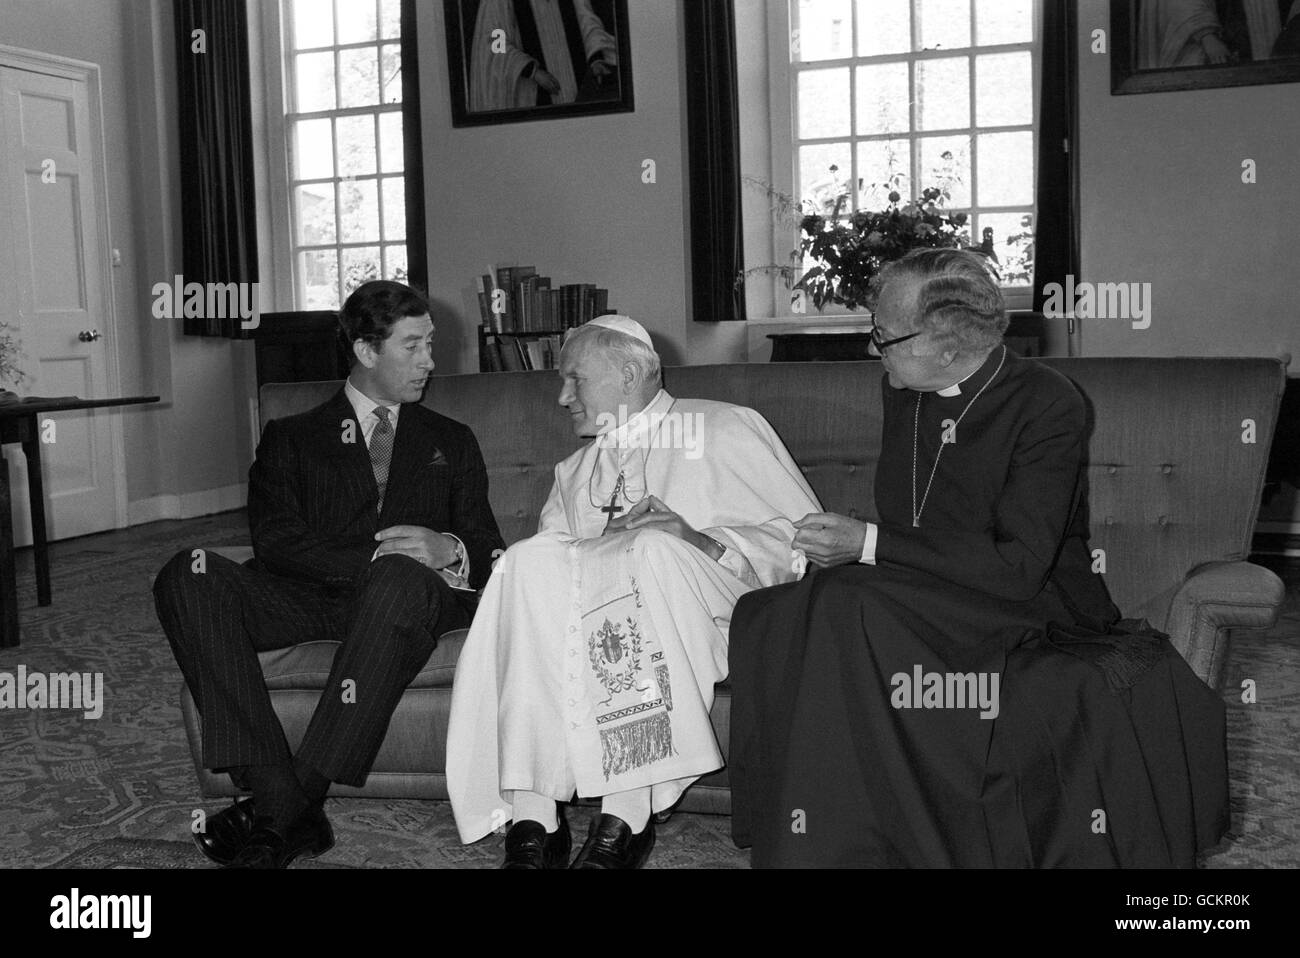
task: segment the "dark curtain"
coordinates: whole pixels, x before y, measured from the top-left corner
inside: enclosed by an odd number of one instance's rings
[[[734,11],[732,0],[688,0],[683,4],[687,73],[688,137],[692,294],[693,318],[698,321],[745,320],[744,292],[735,282],[744,257],[740,200],[740,159]]]
[[[425,199],[419,82],[419,46],[417,38],[416,0],[402,0],[400,9],[401,25],[402,103],[404,147],[407,271],[407,283],[422,292],[427,291],[429,282],[425,222]]]
[[[1040,112],[1036,206],[1033,310],[1041,313],[1044,300],[1043,286],[1054,282],[1064,284],[1067,273],[1079,277],[1077,180],[1074,153],[1076,142],[1077,9],[1070,0],[1042,0],[1042,30]]]
[[[245,0],[175,0],[181,166],[182,272],[184,283],[252,283],[258,280],[250,95],[248,32]],[[193,335],[252,339],[253,330],[242,329],[239,315],[230,318],[196,317],[183,319],[183,332]],[[195,30],[202,30],[205,52],[195,52]]]

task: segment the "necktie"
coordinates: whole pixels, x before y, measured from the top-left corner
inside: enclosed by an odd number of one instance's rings
[[[377,512],[382,510],[392,453],[395,433],[389,421],[391,410],[384,406],[377,406],[373,412],[378,421],[372,433],[369,445],[369,453],[378,490]]]

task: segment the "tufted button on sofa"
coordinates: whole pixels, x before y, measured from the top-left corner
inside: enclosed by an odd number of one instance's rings
[[[1088,478],[1094,564],[1124,615],[1145,618],[1164,631],[1202,679],[1217,688],[1228,653],[1231,630],[1272,626],[1283,598],[1283,584],[1273,573],[1246,561],[1260,498],[1268,452],[1285,380],[1284,364],[1270,359],[1206,358],[1175,359],[1089,358],[1042,360],[1074,381],[1088,401],[1090,426]],[[755,408],[775,426],[827,510],[875,519],[872,491],[881,433],[880,363],[835,362],[678,367],[665,370],[666,387],[676,395],[728,401]],[[532,535],[552,479],[552,466],[580,445],[556,405],[559,383],[552,371],[436,376],[423,402],[473,427],[489,469],[491,502],[507,543]],[[330,794],[446,799],[445,742],[454,666],[465,636],[463,631],[445,636],[401,700],[367,783],[362,789],[336,786]],[[338,645],[322,640],[260,655],[271,698],[292,746],[302,738]],[[266,384],[260,394],[262,423],[316,406],[340,387],[341,383]],[[698,781],[682,799],[683,810],[725,813],[731,809],[726,769]],[[234,794],[229,779],[200,767],[201,744],[194,702],[182,685],[182,709],[202,791],[207,796]],[[711,717],[725,756],[729,740],[730,690],[721,683]],[[237,558],[251,557],[251,550],[217,550]]]

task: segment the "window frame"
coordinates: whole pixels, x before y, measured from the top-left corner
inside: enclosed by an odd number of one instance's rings
[[[1042,29],[1041,0],[1032,3],[1033,30],[1029,42],[981,47],[977,45],[951,50],[918,51],[879,57],[858,57],[856,0],[850,0],[853,16],[852,57],[792,63],[792,6],[800,0],[777,0],[768,4],[768,42],[771,167],[773,186],[798,200],[797,147],[822,143],[848,143],[851,163],[849,182],[855,185],[858,178],[858,144],[875,140],[907,140],[912,143],[910,176],[914,189],[924,185],[916,178],[921,156],[916,144],[922,136],[962,135],[971,137],[970,208],[954,207],[973,213],[1021,212],[1025,207],[977,207],[977,134],[1032,130],[1031,160],[1034,168],[1030,208],[1036,217],[1040,119]],[[968,127],[917,131],[917,103],[911,102],[909,132],[860,136],[856,132],[856,84],[853,70],[860,65],[876,62],[908,62],[909,90],[914,88],[917,60],[951,58],[960,54],[969,61],[971,110]],[[985,49],[996,52],[1029,51],[1032,59],[1031,80],[1031,124],[980,127],[976,123],[975,57]],[[794,135],[798,114],[797,73],[838,67],[849,69],[850,132],[844,136],[800,140]],[[811,313],[795,314],[791,311],[790,293],[779,276],[771,277],[777,319],[806,320]],[[772,248],[780,263],[798,243],[798,233],[792,237],[774,216],[772,226]],[[1008,310],[1024,310],[1032,307],[1033,289],[1032,283],[1002,289]],[[829,303],[819,315],[830,320],[856,319],[860,323],[867,314]],[[913,45],[916,41],[917,19],[912,17]],[[970,0],[973,29],[976,0]],[[972,225],[971,243],[979,244]]]
[[[424,232],[425,215],[417,54],[415,0],[400,0],[400,36],[396,39],[401,60],[401,105],[395,110],[390,103],[290,114],[290,68],[296,51],[285,48],[291,26],[286,0],[250,1],[259,7],[264,83],[266,181],[264,209],[259,209],[259,219],[265,216],[270,245],[269,255],[262,257],[265,275],[271,278],[269,298],[263,282],[262,303],[281,311],[298,311],[313,308],[297,300],[296,270],[299,252],[312,249],[382,248],[386,247],[405,246],[407,260],[407,283],[421,290],[427,289],[427,247]],[[295,186],[313,183],[343,184],[347,179],[335,168],[333,178],[292,179],[289,137],[293,119],[340,118],[352,115],[375,116],[376,172],[355,177],[355,181],[374,181],[381,225],[380,239],[373,241],[341,242],[337,186],[335,197],[335,244],[297,244],[293,194]],[[401,114],[403,170],[399,173],[386,173],[382,170],[377,117],[384,112]],[[404,179],[405,239],[386,241],[383,235],[383,181],[397,177]],[[310,49],[333,51],[381,47],[395,42],[391,37]],[[337,42],[337,16],[332,1],[329,6],[335,22]],[[335,77],[336,95],[340,78],[336,64]],[[330,139],[337,150],[337,128]]]

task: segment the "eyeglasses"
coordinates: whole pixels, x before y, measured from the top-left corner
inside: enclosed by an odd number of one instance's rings
[[[916,337],[922,335],[921,331],[916,332],[892,339],[883,340],[879,326],[873,326],[870,332],[870,338],[868,346],[868,354],[875,357],[882,357],[884,352],[888,348]]]

